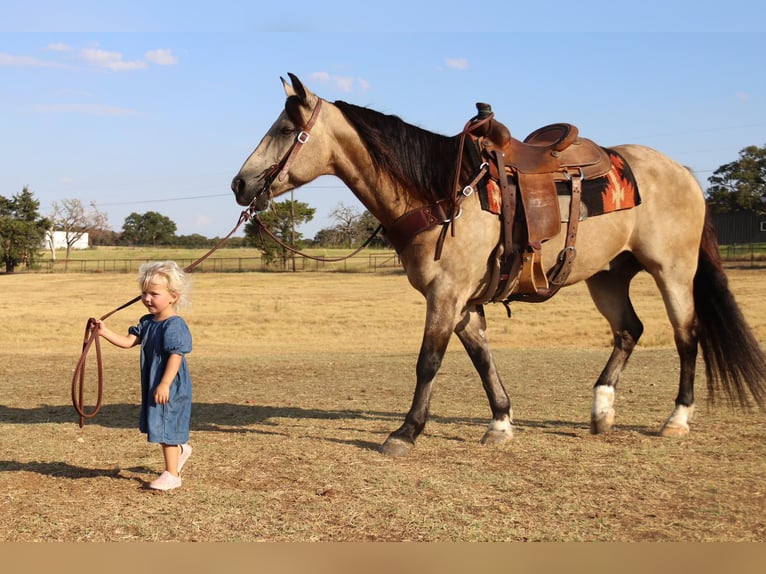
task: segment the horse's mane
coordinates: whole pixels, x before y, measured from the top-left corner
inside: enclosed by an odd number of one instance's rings
[[[364,143],[375,167],[391,178],[394,182],[429,201],[437,200],[449,195],[452,187],[459,142],[459,137],[451,137],[440,135],[412,125],[393,115],[389,115],[342,101],[334,102],[357,132]]]

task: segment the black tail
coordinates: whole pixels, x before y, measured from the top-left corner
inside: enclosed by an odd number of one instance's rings
[[[766,358],[735,300],[728,286],[728,280],[723,269],[714,227],[708,213],[701,243],[698,267],[694,281],[694,298],[699,327],[700,342],[706,369],[707,385],[711,402],[715,402],[716,392],[720,390],[724,391],[730,403],[745,406],[751,405],[748,392],[762,410],[766,399]]]

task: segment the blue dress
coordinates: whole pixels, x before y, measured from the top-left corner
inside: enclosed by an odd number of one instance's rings
[[[174,445],[188,442],[192,397],[191,381],[185,356],[192,351],[192,337],[186,322],[179,316],[173,316],[161,321],[156,321],[150,313],[141,318],[138,324],[129,328],[129,333],[137,336],[141,342],[141,353],[140,357],[142,401],[139,427],[141,432],[146,433],[148,442]],[[157,404],[153,397],[155,389],[162,379],[170,354],[179,354],[183,356],[179,370],[170,388],[169,401],[163,405]]]

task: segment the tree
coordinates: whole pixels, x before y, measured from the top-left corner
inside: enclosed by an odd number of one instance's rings
[[[379,224],[378,220],[367,210],[360,214],[357,210],[340,203],[336,209],[329,214],[334,218],[336,225],[330,228],[324,228],[317,233],[314,240],[317,244],[325,246],[333,246],[356,247],[368,240]],[[382,247],[386,245],[386,239],[378,235],[370,244],[371,246]]]
[[[341,245],[351,247],[357,234],[357,223],[360,218],[360,214],[355,208],[346,206],[341,202],[330,214],[336,223],[334,229]]]
[[[66,252],[66,259],[69,259],[71,248],[86,233],[100,234],[108,231],[108,216],[97,209],[94,202],[90,202],[90,209],[86,211],[80,199],[65,199],[60,202],[53,202],[51,215],[52,225],[48,232],[52,256],[55,261],[55,251],[53,237],[53,231],[61,231],[65,232]]]
[[[14,272],[15,268],[23,262],[30,266],[37,259],[47,230],[50,226],[50,221],[39,214],[39,204],[26,185],[20,194],[13,195],[10,199],[0,196],[0,262],[4,263],[6,272]]]
[[[150,245],[155,246],[159,244],[167,244],[171,243],[175,237],[177,226],[171,219],[151,210],[141,215],[135,212],[131,213],[124,221],[123,228],[122,240],[130,245]]]
[[[271,209],[260,214],[260,218],[272,233],[286,244],[294,246],[303,239],[302,233],[295,231],[297,226],[312,220],[316,210],[303,202],[286,200],[281,202],[273,202]],[[259,227],[252,221],[245,225],[245,234],[250,244],[262,247],[264,260],[268,263],[280,260],[283,269],[287,269],[288,251],[266,235],[258,232]]]
[[[757,213],[764,213],[766,209],[766,147],[748,146],[740,151],[739,160],[720,166],[708,180],[711,184],[706,193],[708,204],[713,213],[725,213],[733,211],[747,211]]]

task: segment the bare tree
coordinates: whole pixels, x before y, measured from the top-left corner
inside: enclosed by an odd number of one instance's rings
[[[53,243],[54,231],[61,231],[65,232],[66,252],[66,259],[69,259],[71,249],[74,244],[87,233],[91,231],[101,232],[109,228],[107,215],[96,208],[95,202],[90,202],[90,207],[87,211],[79,199],[63,199],[61,203],[53,202],[51,219],[53,224],[48,232],[53,256],[55,260],[55,251]]]
[[[344,205],[342,202],[329,214],[337,223],[334,229],[343,243],[350,247],[352,245],[356,232],[357,223],[360,219],[360,215],[357,209]]]

